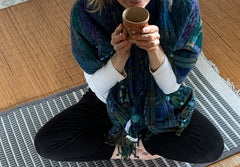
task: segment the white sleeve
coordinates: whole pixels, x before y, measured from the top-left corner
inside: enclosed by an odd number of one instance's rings
[[[151,72],[151,69],[150,71],[152,74],[155,80],[159,87],[165,94],[169,94],[174,92],[178,90],[180,86],[181,85],[177,83],[176,77],[172,69],[170,62],[169,62],[167,57],[166,56],[164,62],[155,72]]]
[[[126,78],[126,74],[125,72],[124,76],[117,71],[113,66],[111,60],[112,59],[109,59],[106,65],[99,69],[93,74],[87,74],[85,71],[84,74],[85,78],[90,88],[96,95],[99,99],[105,103],[106,103],[106,99],[110,89],[118,82],[119,82]]]

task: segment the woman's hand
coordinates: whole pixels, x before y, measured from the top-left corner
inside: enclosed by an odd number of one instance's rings
[[[160,43],[159,38],[160,40],[159,28],[157,26],[153,25],[148,25],[141,30],[142,34],[137,34],[133,35],[133,39],[136,40],[136,44],[138,47],[143,49],[147,51],[152,51],[157,50]]]
[[[134,40],[136,40],[136,44],[138,47],[143,49],[147,51],[148,53],[150,63],[150,67],[153,72],[157,70],[163,63],[165,58],[165,54],[160,44],[160,38],[159,29],[157,26],[153,25],[148,25],[142,29],[142,34],[135,34],[133,37]]]
[[[115,69],[121,73],[123,73],[125,65],[127,61],[130,56],[130,49],[132,44],[127,40],[127,36],[125,34],[121,33],[123,28],[122,24],[120,24],[115,30],[112,34],[111,37],[111,43],[114,48],[116,52],[115,53],[111,58],[112,63]]]

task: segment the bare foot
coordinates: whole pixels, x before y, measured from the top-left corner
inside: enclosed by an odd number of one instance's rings
[[[160,156],[158,155],[152,155],[146,151],[141,140],[139,142],[139,147],[136,148],[136,154],[138,158],[137,158],[133,156],[135,155],[131,154],[130,159],[136,159],[147,160],[160,158]],[[111,158],[112,159],[120,159],[121,157],[121,155],[118,155],[118,150],[117,146],[116,146],[113,154]]]

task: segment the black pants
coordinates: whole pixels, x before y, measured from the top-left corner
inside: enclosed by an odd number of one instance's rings
[[[114,150],[114,147],[109,146],[104,143],[105,139],[103,134],[108,132],[108,130],[113,126],[108,117],[105,104],[100,101],[91,90],[84,95],[80,102],[72,106],[51,119],[45,126],[40,129],[35,138],[35,145],[38,152],[41,156],[54,160],[65,161],[81,161],[102,160],[106,160],[110,159]],[[152,154],[156,154],[171,159],[188,162],[199,163],[204,163],[213,161],[219,158],[223,150],[223,141],[221,136],[214,126],[201,114],[196,109],[193,114],[192,119],[188,127],[182,132],[181,136],[176,136],[175,133],[163,133],[151,137],[149,141],[143,141],[144,146],[147,151]]]

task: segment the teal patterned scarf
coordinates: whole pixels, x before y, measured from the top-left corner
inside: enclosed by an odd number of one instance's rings
[[[182,84],[178,91],[168,95],[164,94],[158,86],[149,70],[149,62],[147,52],[133,45],[131,49],[131,55],[125,67],[127,78],[116,84],[110,91],[107,98],[107,109],[110,119],[114,125],[106,136],[106,143],[114,146],[117,144],[121,146],[120,152],[122,156],[123,160],[127,160],[132,153],[134,153],[139,137],[141,130],[147,129],[149,136],[164,132],[173,131],[178,135],[187,127],[190,121],[195,105],[196,98],[192,89],[182,83],[194,66],[201,50],[202,42],[202,27],[198,3],[196,0],[175,0],[171,9],[169,11],[169,2],[166,0],[151,0],[147,7],[150,13],[150,19],[149,24],[153,24],[158,26],[161,37],[160,41],[164,51],[170,61],[178,83]],[[79,64],[85,72],[92,74],[104,65],[114,53],[114,50],[110,43],[111,39],[111,34],[121,22],[121,14],[124,9],[119,3],[115,1],[103,10],[102,14],[96,13],[90,13],[86,11],[86,0],[78,0],[73,7],[70,15],[72,51],[74,56]]]

